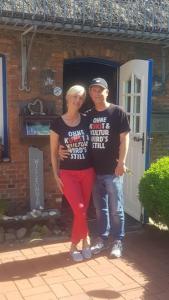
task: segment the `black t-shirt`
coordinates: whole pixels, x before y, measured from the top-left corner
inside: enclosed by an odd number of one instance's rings
[[[59,140],[60,144],[64,146],[69,150],[70,154],[70,156],[62,161],[61,159],[60,164],[60,169],[73,170],[79,170],[88,168],[92,166],[90,153],[89,134],[89,130],[88,126],[87,117],[86,116],[81,114],[81,119],[79,125],[72,127],[69,126],[63,121],[62,117],[59,117],[52,122],[51,123],[50,129],[57,133],[59,136]]]
[[[113,174],[115,170],[117,164],[117,160],[119,157],[120,133],[126,132],[130,132],[130,129],[126,113],[118,105],[111,104],[106,110],[102,111],[97,111],[93,108],[87,112],[88,120],[89,122],[90,138],[92,154],[92,159],[93,165],[97,174]]]

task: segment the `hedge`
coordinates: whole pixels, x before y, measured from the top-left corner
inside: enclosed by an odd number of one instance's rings
[[[151,217],[154,222],[158,224],[161,223],[169,227],[169,155],[161,158],[155,162],[151,164],[150,168],[144,172],[144,174],[140,181],[139,186],[139,200],[143,205],[149,217]]]

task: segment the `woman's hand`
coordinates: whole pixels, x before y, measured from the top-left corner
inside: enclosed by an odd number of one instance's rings
[[[63,188],[64,186],[62,180],[58,177],[60,176],[55,176],[56,184],[58,189],[61,193],[62,195],[63,193]]]
[[[58,150],[59,156],[59,158],[62,160],[66,159],[64,158],[69,158],[67,157],[71,155],[70,154],[68,150],[62,145],[59,146],[59,152]]]

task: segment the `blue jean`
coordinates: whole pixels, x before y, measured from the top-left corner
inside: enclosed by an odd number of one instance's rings
[[[96,179],[93,190],[93,198],[94,204],[96,211],[96,216],[99,236],[104,239],[108,238],[110,233],[114,239],[122,240],[124,236],[124,214],[123,191],[123,176],[109,175],[96,175]]]

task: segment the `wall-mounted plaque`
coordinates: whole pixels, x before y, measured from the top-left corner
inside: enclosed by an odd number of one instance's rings
[[[30,191],[30,204],[31,210],[36,209],[44,208],[44,187],[43,168],[43,152],[41,151],[37,148],[33,147],[29,147],[29,171]]]
[[[47,137],[49,136],[50,126],[51,121],[56,119],[57,117],[57,115],[43,115],[39,116],[35,115],[20,115],[20,134],[22,138],[29,138],[34,137],[38,138]]]
[[[26,101],[21,105],[19,102],[20,108],[19,124],[20,130],[20,136],[23,138],[40,138],[47,137],[49,136],[50,126],[51,121],[57,118],[55,101],[45,100],[47,101],[37,98],[36,98],[31,101]]]
[[[44,111],[43,110],[43,104],[41,100],[37,98],[38,99],[36,99],[32,102],[28,103],[27,108],[28,106],[28,111],[29,111],[31,115],[45,115]]]
[[[60,96],[62,93],[62,88],[60,87],[56,87],[58,86],[54,87],[53,92],[54,95],[56,96]]]
[[[38,135],[49,135],[50,122],[46,120],[40,120],[42,121],[35,120],[31,120],[26,122],[26,135],[30,136],[31,135],[35,136]]]

